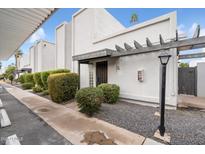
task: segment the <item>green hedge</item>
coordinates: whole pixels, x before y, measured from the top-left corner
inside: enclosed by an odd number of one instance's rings
[[[120,88],[120,87],[115,84],[110,84],[105,83],[101,84],[97,87],[101,89],[102,89],[104,97],[104,102],[110,104],[115,104],[119,98]]]
[[[19,76],[18,80],[21,84],[25,83],[25,74],[23,74]]]
[[[36,86],[42,87],[43,88],[44,87],[43,84],[41,80],[41,72],[37,72],[33,74],[35,85]]]
[[[57,70],[53,70],[42,72],[41,73],[41,80],[43,84],[44,89],[47,90],[48,88],[48,77],[50,74],[65,73],[70,73],[70,70],[66,69],[55,69]]]
[[[14,75],[13,74],[9,74],[8,77],[9,81],[10,79],[11,85],[14,79]]]
[[[76,94],[76,98],[75,96],[79,109],[80,107],[80,112],[86,113],[87,115],[92,116],[96,111],[97,113],[99,109],[104,98],[103,97],[103,91],[99,88],[84,88],[80,89]]]
[[[48,89],[48,80],[47,82],[48,78],[48,77],[50,73],[50,71],[45,71],[47,72],[41,72],[41,80],[43,84],[44,89]]]
[[[24,90],[27,89],[31,89],[33,87],[33,83],[24,83],[23,82],[22,87]]]
[[[24,77],[25,84],[26,83],[32,83],[34,87],[35,84],[34,79],[34,78],[32,73],[25,73],[23,77]]]
[[[35,93],[39,93],[43,91],[43,88],[39,86],[36,86],[32,88],[32,91]]]
[[[10,74],[11,75],[14,75],[14,70],[15,72],[16,68],[15,66],[8,66],[6,69],[4,75],[5,73],[5,78],[8,79],[9,79]]]
[[[53,74],[49,75],[48,80],[48,90],[52,100],[55,102],[60,103],[67,101],[75,97],[76,92],[78,87],[79,81],[79,76],[75,73],[59,73],[57,74]]]

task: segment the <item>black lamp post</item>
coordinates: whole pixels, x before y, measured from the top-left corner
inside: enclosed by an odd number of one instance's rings
[[[161,76],[161,84],[160,99],[160,122],[159,131],[161,136],[164,136],[165,130],[164,121],[165,105],[165,96],[166,92],[165,94],[166,86],[166,66],[168,62],[170,57],[172,56],[166,53],[164,53],[157,58],[160,58],[161,66],[162,70],[161,68],[162,71]]]

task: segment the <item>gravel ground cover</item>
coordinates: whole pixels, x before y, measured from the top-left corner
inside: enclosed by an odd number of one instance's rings
[[[131,131],[139,134],[156,140],[157,139],[153,136],[159,125],[159,116],[155,116],[154,113],[160,110],[157,108],[139,105],[129,103],[125,102],[120,102],[113,105],[107,104],[103,104],[99,113],[95,114],[95,117],[116,125]],[[170,134],[171,138],[170,144],[178,144],[182,145],[191,144],[205,144],[205,112],[197,110],[191,110],[187,109],[181,110],[166,110],[165,121],[166,132]]]

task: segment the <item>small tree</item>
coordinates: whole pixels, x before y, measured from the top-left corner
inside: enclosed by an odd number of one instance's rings
[[[179,67],[181,68],[185,68],[189,67],[189,64],[187,63],[180,63]]]
[[[12,75],[14,76],[14,72],[16,69],[16,67],[14,66],[8,66],[5,72],[5,78],[8,79],[9,79],[9,76]]]
[[[11,73],[8,77],[8,78],[11,82],[12,85],[14,79],[14,75],[12,74]]]
[[[133,24],[137,23],[138,19],[138,17],[136,13],[133,13],[131,16],[130,23]]]
[[[17,69],[18,67],[18,61],[19,59],[23,54],[21,50],[18,50],[16,51],[14,57],[15,55],[15,65]]]

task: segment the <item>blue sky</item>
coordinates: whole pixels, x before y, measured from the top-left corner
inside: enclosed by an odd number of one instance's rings
[[[145,21],[162,15],[173,11],[177,11],[177,21],[178,29],[181,33],[185,33],[189,36],[191,36],[193,32],[193,30],[196,26],[199,23],[202,29],[202,34],[204,34],[205,36],[205,9],[180,9],[164,8],[154,9],[146,8],[148,9],[142,8],[107,8],[106,10],[122,23],[125,27],[127,27],[131,26],[130,21],[130,17],[132,13],[137,13],[138,17],[138,23],[140,23]],[[72,14],[79,10],[78,8],[69,8],[65,9],[59,9],[48,21],[32,36],[22,45],[20,49],[25,53],[28,52],[29,47],[31,47],[34,42],[39,39],[44,39],[51,42],[55,42],[55,27],[57,26],[64,21],[71,21]],[[3,62],[3,66],[6,66],[12,63],[14,63],[14,57],[12,57],[8,60]],[[202,60],[200,59],[194,59],[194,61],[198,60]],[[191,60],[187,60],[184,62],[188,62]],[[187,51],[185,52],[189,52],[191,51]],[[194,52],[196,51],[192,51],[190,52]]]

